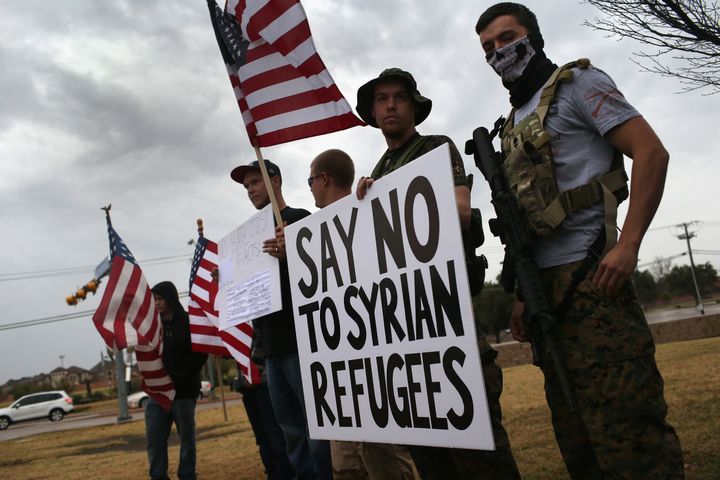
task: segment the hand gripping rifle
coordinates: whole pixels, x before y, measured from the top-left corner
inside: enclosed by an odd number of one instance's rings
[[[550,359],[557,376],[563,393],[572,411],[575,411],[575,402],[565,366],[551,331],[557,320],[546,296],[539,270],[532,256],[532,243],[533,237],[526,219],[521,212],[516,199],[510,189],[502,164],[502,157],[493,149],[492,140],[504,123],[502,116],[495,124],[492,134],[483,126],[474,130],[472,139],[466,142],[465,153],[473,155],[477,166],[490,186],[492,201],[497,217],[489,220],[489,227],[494,236],[499,237],[505,248],[505,256],[501,277],[503,288],[508,293],[514,293],[516,282],[519,296],[525,302],[525,312],[528,316],[532,332],[540,335],[533,335],[533,353],[543,363]]]

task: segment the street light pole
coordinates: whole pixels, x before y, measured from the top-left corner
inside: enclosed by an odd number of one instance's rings
[[[115,347],[114,352],[116,372],[116,386],[119,409],[119,414],[117,418],[117,423],[123,423],[130,420],[132,418],[129,414],[127,400],[127,392],[125,378],[125,369],[122,352]]]

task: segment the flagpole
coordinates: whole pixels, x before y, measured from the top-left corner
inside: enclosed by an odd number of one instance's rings
[[[272,187],[263,156],[262,155],[259,147],[255,146],[254,147],[257,159],[270,200],[277,225],[283,228],[283,222],[275,196],[274,191]]]
[[[219,361],[218,357],[211,354],[209,356],[210,364],[210,368],[212,371],[212,361],[213,357],[215,358],[218,380],[220,384],[221,402],[222,402],[224,417],[225,422],[229,421],[228,420],[226,404],[223,387],[222,372],[220,368]],[[204,227],[202,219],[198,218],[196,221],[197,225],[197,230],[199,238],[204,238]]]
[[[226,423],[228,420],[227,410],[225,400],[224,389],[224,385],[221,367],[220,365],[219,358],[216,354],[215,357],[216,367],[218,374],[218,381],[219,379],[221,398],[223,407],[224,419]]]

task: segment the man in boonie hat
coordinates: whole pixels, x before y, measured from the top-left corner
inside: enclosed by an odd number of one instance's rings
[[[470,186],[459,151],[450,138],[442,135],[420,135],[415,128],[428,117],[432,107],[432,101],[420,93],[414,77],[408,72],[398,68],[390,68],[383,71],[375,78],[362,85],[358,90],[356,111],[366,123],[381,130],[388,148],[380,159],[369,177],[360,177],[356,191],[358,198],[362,199],[374,181],[445,143],[449,145],[455,189],[455,195],[464,236],[469,233],[471,221]],[[502,372],[495,362],[497,352],[488,345],[483,334],[479,332],[478,343],[496,449],[492,452],[464,449],[410,446],[410,451],[421,478],[457,478],[520,479],[507,434],[502,425],[499,398],[502,391]],[[465,255],[474,255],[473,247],[471,252]]]

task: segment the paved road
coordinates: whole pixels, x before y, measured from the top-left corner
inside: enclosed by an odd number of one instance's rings
[[[672,308],[661,310],[657,310],[646,313],[646,317],[649,323],[655,323],[701,316],[696,307],[688,307],[684,308]],[[705,316],[716,314],[720,314],[720,304],[715,303],[711,305],[705,305]]]
[[[12,425],[6,430],[0,431],[0,442],[9,440],[22,438],[42,433],[55,432],[117,423],[117,412],[112,413],[78,414],[72,413],[65,417],[62,421],[54,423],[44,419],[33,420]],[[222,407],[221,401],[216,400],[214,401],[200,401],[197,405],[197,410],[203,410]],[[131,409],[130,414],[132,418],[128,421],[133,421],[144,420],[143,409]],[[238,403],[242,400],[234,395],[231,399],[226,400],[226,405],[233,405]]]
[[[70,414],[62,422],[52,423],[45,419],[24,422],[11,426],[8,430],[0,431],[0,442],[8,440],[21,438],[42,433],[70,430],[95,426],[113,424],[117,422],[117,413],[109,414]],[[701,315],[695,307],[687,307],[653,311],[646,314],[649,323],[656,323],[693,317]],[[202,401],[198,403],[197,409],[202,410],[221,407],[222,403],[218,400],[213,401]],[[705,305],[705,315],[720,314],[720,304]],[[142,409],[133,409],[130,413],[132,417],[131,421],[143,420]],[[235,396],[227,401],[228,406],[237,404],[241,399]]]

